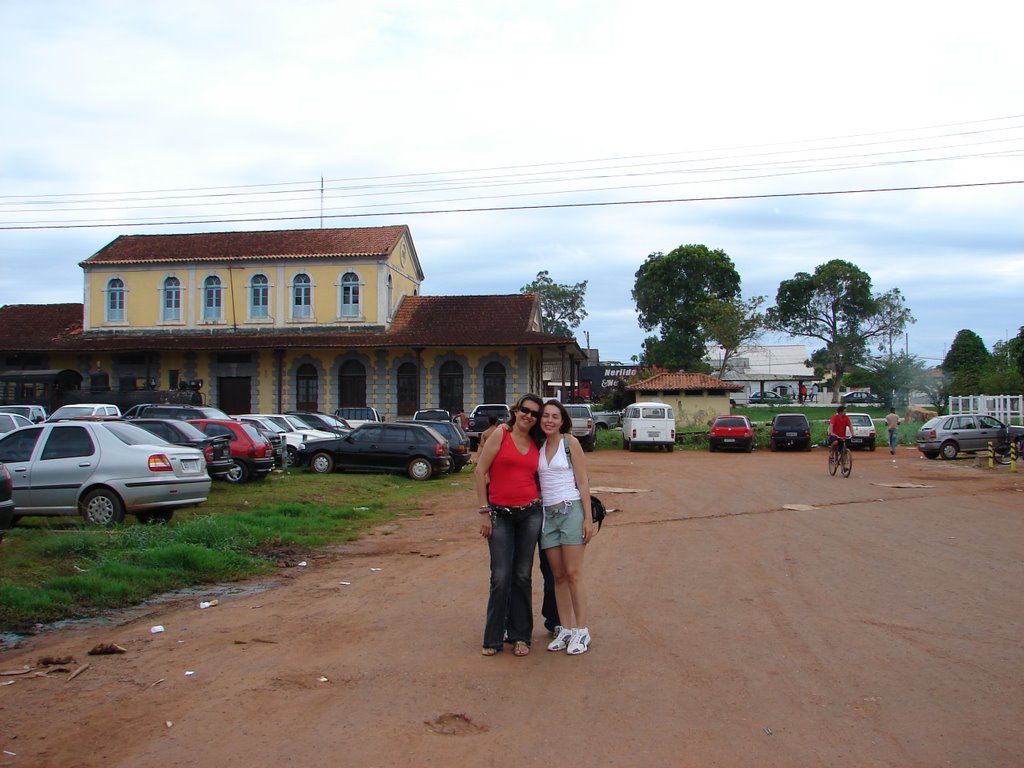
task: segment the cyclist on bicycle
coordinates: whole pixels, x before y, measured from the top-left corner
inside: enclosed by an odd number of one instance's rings
[[[828,440],[831,452],[837,453],[846,448],[847,435],[852,435],[852,424],[850,419],[846,412],[846,405],[839,405],[835,414],[830,418]]]

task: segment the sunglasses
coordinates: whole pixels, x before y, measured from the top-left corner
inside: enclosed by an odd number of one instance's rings
[[[540,411],[530,409],[525,406],[520,406],[518,409],[519,413],[530,416],[535,419],[538,419],[540,415]]]

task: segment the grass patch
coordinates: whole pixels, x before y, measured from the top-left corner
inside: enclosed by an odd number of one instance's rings
[[[215,482],[206,505],[176,512],[169,525],[140,525],[131,518],[123,525],[105,529],[90,527],[74,517],[26,517],[7,534],[0,550],[0,631],[24,631],[39,623],[92,615],[96,612],[136,604],[155,594],[191,586],[237,580],[268,572],[273,568],[271,552],[282,547],[313,548],[355,539],[372,524],[417,513],[422,496],[472,482],[469,471],[422,484],[400,476],[340,474],[322,476],[299,470],[241,486]]]

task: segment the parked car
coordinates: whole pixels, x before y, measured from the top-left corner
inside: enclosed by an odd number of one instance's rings
[[[452,461],[447,441],[428,424],[409,422],[400,423],[384,422],[363,424],[344,437],[305,445],[297,454],[296,461],[297,465],[308,465],[315,473],[328,473],[338,470],[351,470],[403,472],[416,481],[450,472]]]
[[[784,396],[772,391],[758,391],[751,394],[749,400],[749,404],[783,405],[793,403],[790,397]]]
[[[1009,440],[1010,436],[1018,434],[1020,427],[1010,427],[999,420],[986,414],[960,414],[936,417],[926,422],[919,430],[916,437],[916,444],[919,451],[929,459],[942,458],[950,460],[954,459],[962,452],[970,453],[987,450],[989,441],[996,446]]]
[[[334,412],[335,417],[343,420],[353,428],[367,422],[381,422],[385,420],[375,408],[363,406],[359,407],[349,406],[337,408]]]
[[[309,428],[333,433],[339,436],[342,436],[349,433],[353,429],[350,425],[342,419],[322,413],[301,411],[287,411],[286,415],[292,416],[296,418]]]
[[[596,423],[590,406],[585,404],[563,404],[572,419],[572,434],[579,440],[584,451],[590,452],[596,448]]]
[[[195,448],[203,453],[208,474],[214,479],[223,479],[234,467],[229,438],[225,436],[213,437],[207,435],[188,422],[172,419],[141,418],[133,420],[132,424],[145,430],[171,444]]]
[[[33,422],[26,418],[17,414],[0,412],[0,434],[6,434],[6,433],[25,426],[32,426]]]
[[[770,426],[769,449],[774,452],[781,447],[788,447],[797,448],[807,451],[811,451],[811,434],[810,425],[806,416],[798,413],[782,413],[775,415]]]
[[[110,404],[79,403],[61,406],[50,415],[48,421],[57,421],[62,419],[111,417],[120,418],[122,414],[118,406]]]
[[[491,416],[495,418],[498,424],[507,423],[511,415],[509,405],[502,403],[496,404],[482,404],[475,406],[468,418],[470,426],[466,431],[471,443],[471,450],[478,450],[481,434],[489,428]]]
[[[459,472],[471,460],[470,440],[468,435],[458,422],[440,420],[442,421],[421,421],[412,423],[425,423],[440,434],[447,440],[452,461],[451,472]],[[395,423],[407,423],[409,420],[400,420]]]
[[[660,402],[648,401],[634,403],[627,407],[623,416],[623,448],[632,451],[639,447],[652,446],[669,451],[674,450],[676,434],[674,413],[671,406]]]
[[[175,419],[185,421],[196,419],[216,419],[223,420],[231,418],[220,409],[208,406],[197,406],[181,404],[159,403],[151,403],[134,406],[125,415],[125,419],[146,418]]]
[[[870,451],[874,451],[876,447],[876,430],[874,422],[869,414],[863,413],[848,413],[852,426],[852,435],[848,441],[849,448],[865,448]]]
[[[209,436],[228,436],[234,467],[223,477],[227,482],[236,483],[264,479],[273,469],[275,465],[274,451],[272,445],[254,426],[229,419],[198,419],[188,421]]]
[[[13,485],[12,476],[4,464],[0,464],[0,542],[2,542],[6,531],[10,529],[14,524],[15,520],[15,505],[13,499]]]
[[[267,432],[271,432],[283,439],[284,447],[284,462],[287,467],[294,463],[296,453],[304,443],[320,439],[332,439],[338,436],[336,433],[308,428],[301,421],[296,418],[294,423],[284,416],[278,416],[262,414],[245,414],[233,416],[244,423],[249,423]]]
[[[868,391],[851,391],[843,395],[842,402],[848,404],[882,404],[882,398]]]
[[[436,408],[437,409],[427,409],[417,410],[414,414],[412,418],[417,421],[452,421],[452,415],[448,410]]]
[[[722,415],[715,419],[709,431],[709,447],[711,452],[724,449],[734,449],[749,452],[753,451],[754,439],[753,426],[747,417],[739,415]]]
[[[125,421],[78,421],[74,422],[49,422],[17,430],[0,438],[0,459],[13,477],[13,495],[18,515],[80,515],[91,524],[108,525],[122,522],[126,513],[134,514],[139,521],[169,520],[176,509],[206,502],[211,483],[201,451],[160,442],[152,433]]]
[[[593,412],[593,416],[595,423],[596,429],[612,429],[621,425],[621,412],[615,411],[606,411],[604,412]]]
[[[46,409],[40,405],[2,405],[0,408],[0,413],[4,413],[15,414],[23,417],[34,423],[39,423],[45,421],[48,416]]]

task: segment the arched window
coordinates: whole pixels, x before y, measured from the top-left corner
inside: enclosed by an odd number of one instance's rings
[[[108,322],[121,322],[125,320],[125,290],[123,281],[118,278],[112,278],[107,285],[107,300],[106,304],[107,314],[106,318]]]
[[[363,407],[367,405],[366,398],[366,370],[363,364],[356,360],[348,360],[341,366],[339,380],[339,406],[344,407]]]
[[[204,281],[203,321],[219,321],[222,317],[222,284],[220,278],[216,276],[208,276]]]
[[[162,321],[181,321],[181,284],[179,279],[175,277],[167,277],[164,281],[162,291]]]
[[[358,317],[360,313],[359,309],[360,297],[360,286],[358,276],[352,272],[348,272],[343,275],[341,282],[341,317]]]
[[[464,409],[463,392],[463,368],[457,361],[447,361],[441,365],[439,372],[439,406],[451,413]]]
[[[255,274],[250,281],[250,319],[265,319],[269,318],[269,282],[267,277],[262,274]]]
[[[509,401],[506,398],[506,371],[505,366],[497,362],[490,362],[485,366],[483,371],[484,383],[483,387],[484,397],[483,402],[490,403],[505,403]]]
[[[299,366],[296,376],[296,408],[300,411],[318,411],[318,375],[315,367],[309,363]]]
[[[416,365],[408,361],[400,365],[397,371],[397,416],[412,416],[419,407],[418,384],[418,373]]]
[[[295,276],[293,283],[293,288],[292,317],[295,319],[310,319],[312,316],[312,289],[311,280],[308,275],[301,273]]]

